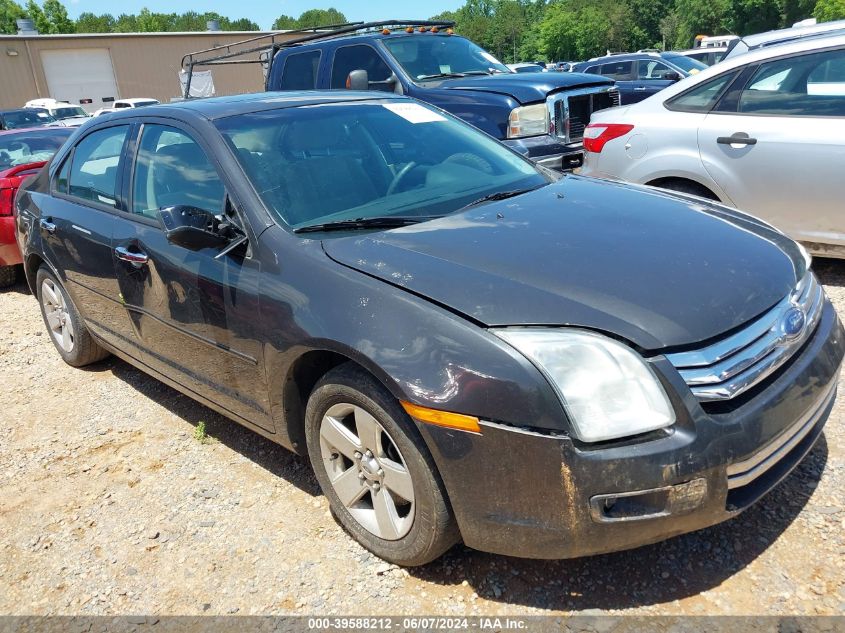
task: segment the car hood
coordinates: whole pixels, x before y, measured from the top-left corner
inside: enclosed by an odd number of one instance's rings
[[[598,75],[575,73],[504,73],[486,76],[478,76],[447,80],[440,84],[440,89],[471,90],[503,94],[512,97],[521,103],[530,103],[543,100],[551,93],[574,87],[583,88],[602,85],[613,85],[613,81]]]
[[[397,229],[324,240],[324,251],[337,262],[405,289],[487,326],[535,325],[552,326],[577,326],[604,331],[628,340],[645,351],[695,344],[722,335],[761,314],[788,294],[807,268],[797,244],[761,221],[700,199],[607,181],[568,176],[556,183],[512,199],[483,205],[436,220]]]

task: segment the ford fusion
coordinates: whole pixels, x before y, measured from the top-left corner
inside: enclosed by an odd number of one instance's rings
[[[721,522],[747,508],[780,482],[815,445],[831,409],[844,348],[842,327],[799,245],[759,220],[696,197],[548,172],[456,118],[409,99],[379,94],[340,91],[251,95],[143,108],[87,121],[17,198],[17,235],[27,275],[54,345],[64,361],[78,368],[113,354],[309,460],[335,516],[352,537],[380,557],[405,566],[431,562],[459,540],[479,550],[526,557],[565,558],[630,548]]]

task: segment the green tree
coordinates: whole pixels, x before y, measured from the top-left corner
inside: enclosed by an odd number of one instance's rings
[[[675,47],[688,47],[692,45],[694,37],[699,34],[721,34],[729,31],[731,26],[730,20],[731,0],[676,0],[676,11],[682,21]]]
[[[293,30],[298,28],[298,23],[296,19],[291,16],[285,15],[280,15],[274,22],[272,26],[272,30]]]
[[[812,15],[820,22],[830,21],[842,19],[845,19],[845,0],[818,0]]]
[[[33,0],[28,0],[26,7],[26,13],[29,18],[33,20],[36,29],[43,34],[50,34],[50,24],[45,14],[40,5]]]
[[[0,0],[0,33],[5,34],[17,34],[17,29],[16,20],[25,17],[26,13],[22,7],[12,0]]]
[[[110,33],[114,31],[115,25],[115,18],[109,14],[97,15],[91,12],[82,12],[76,20],[76,32],[81,33]]]
[[[42,10],[50,26],[50,33],[57,34],[76,33],[75,23],[68,16],[65,6],[58,0],[44,0]]]
[[[730,28],[733,33],[744,35],[762,32],[778,28],[781,24],[781,9],[777,0],[731,0],[730,13]]]

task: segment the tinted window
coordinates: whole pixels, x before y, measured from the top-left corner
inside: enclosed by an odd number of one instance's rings
[[[666,102],[666,107],[672,110],[690,112],[709,112],[715,105],[737,73],[726,73],[706,82],[704,82],[690,90]]]
[[[792,57],[761,64],[741,94],[737,110],[742,113],[790,116],[845,116],[845,50],[836,50]]]
[[[97,131],[87,136],[76,145],[69,177],[69,193],[73,196],[117,208],[117,175],[121,154],[128,130],[128,126],[118,126]]]
[[[677,72],[664,63],[658,61],[644,60],[640,60],[638,64],[638,79],[643,80],[665,80],[668,73]]]
[[[606,63],[601,66],[600,73],[601,75],[618,80],[629,80],[633,78],[633,62],[629,61],[625,62],[620,62]]]
[[[339,48],[335,53],[331,83],[331,88],[345,88],[348,75],[354,70],[367,70],[370,82],[384,82],[391,76],[391,70],[376,51],[372,47],[365,45],[355,45]],[[385,89],[387,86],[370,86],[375,89]],[[387,89],[392,90],[392,87]]]
[[[294,54],[288,56],[285,60],[280,88],[282,90],[310,90],[316,87],[317,70],[319,65],[321,52],[318,50],[314,51]]]
[[[270,211],[294,227],[334,220],[387,216],[446,215],[485,195],[495,192],[539,186],[548,182],[531,163],[512,153],[491,137],[415,102],[368,103],[280,109],[224,118],[215,122],[232,146],[249,180]]]
[[[591,66],[582,71],[585,73],[596,74],[600,74],[600,66]]]
[[[28,109],[24,110],[10,111],[3,114],[6,128],[10,129],[42,126],[57,120],[51,116],[47,110],[37,109]]]
[[[197,207],[216,214],[222,212],[225,193],[224,187],[216,170],[201,147],[190,137],[177,129],[159,125],[149,124],[144,127],[138,151],[133,182],[133,193],[132,212],[151,218],[156,218],[157,211],[162,208],[180,205]]]
[[[68,192],[68,178],[72,157],[72,155],[66,159],[62,165],[56,177],[55,184],[55,190],[59,192],[67,194]]]
[[[45,128],[43,132],[39,131],[24,131],[12,134],[5,134],[0,137],[0,169],[5,169],[14,166],[44,161],[48,161],[70,135],[71,131],[66,128]]]
[[[707,68],[707,64],[703,63],[703,60],[694,59],[694,58],[682,55],[672,55],[664,54],[664,58],[677,68],[679,68],[689,74],[695,74]]]

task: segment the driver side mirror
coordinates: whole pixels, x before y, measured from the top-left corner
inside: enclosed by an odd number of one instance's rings
[[[196,251],[206,248],[220,247],[228,243],[228,239],[217,230],[219,221],[212,213],[196,207],[185,205],[180,205],[160,209],[157,215],[164,228],[166,239],[171,243],[189,250]]]
[[[665,73],[664,78],[664,79],[675,82],[680,80],[682,78],[680,74],[677,72],[672,71],[670,72]]]
[[[367,91],[369,88],[369,79],[367,70],[358,69],[350,72],[347,78],[346,87],[348,89],[360,91]]]

